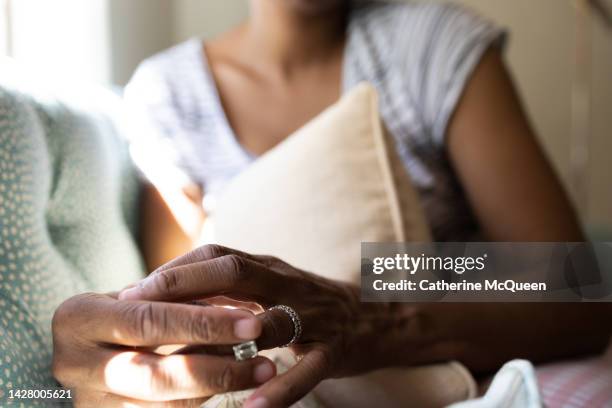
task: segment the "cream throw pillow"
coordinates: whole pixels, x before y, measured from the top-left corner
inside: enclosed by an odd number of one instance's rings
[[[361,242],[375,242],[430,241],[430,235],[418,198],[404,167],[394,150],[394,143],[382,125],[379,115],[377,93],[371,85],[365,83],[358,86],[338,102],[259,159],[233,180],[219,198],[205,226],[207,241],[257,254],[273,255],[297,267],[334,279],[358,284],[360,280],[361,256]],[[456,362],[426,367],[383,370],[356,378],[325,381],[314,393],[326,407],[419,406],[440,406],[470,397],[474,394],[475,384],[468,372]]]

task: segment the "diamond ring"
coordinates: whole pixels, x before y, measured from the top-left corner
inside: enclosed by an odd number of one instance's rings
[[[282,347],[287,347],[296,343],[300,338],[302,334],[302,327],[301,320],[298,315],[294,309],[288,306],[284,305],[278,305],[270,308],[269,310],[280,310],[286,313],[290,318],[294,326],[293,335],[290,341]]]
[[[243,361],[255,358],[258,353],[258,349],[255,341],[251,341],[243,343],[233,346],[233,349],[236,361]]]

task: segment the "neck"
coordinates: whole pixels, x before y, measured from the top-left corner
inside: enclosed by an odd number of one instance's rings
[[[244,29],[245,51],[260,62],[273,65],[285,74],[289,74],[297,68],[327,60],[336,57],[344,45],[347,10],[345,6],[320,14],[308,14],[297,11],[289,6],[287,0],[252,0],[251,5],[251,16]]]

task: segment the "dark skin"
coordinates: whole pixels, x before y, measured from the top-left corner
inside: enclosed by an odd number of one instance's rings
[[[261,385],[249,401],[248,408],[286,407],[311,390],[321,379],[363,373],[377,368],[459,360],[476,373],[489,373],[511,358],[523,357],[538,362],[602,351],[610,338],[611,304],[360,304],[357,287],[319,277],[275,259],[241,253],[228,248],[202,247],[165,265],[139,286],[118,295],[85,295],[71,299],[58,309],[54,323],[55,354],[54,366],[57,379],[76,388],[84,405],[97,401],[120,403],[127,401],[144,406],[189,406],[218,391]],[[252,0],[251,17],[245,24],[204,46],[228,119],[244,149],[256,155],[263,154],[339,98],[346,3],[332,0]],[[471,78],[446,131],[448,157],[486,237],[492,241],[583,241],[584,237],[572,206],[546,159],[527,120],[498,50],[487,51]],[[109,366],[109,358],[120,372],[137,373],[157,364],[148,357],[137,364],[114,354],[119,346],[183,343],[214,346],[222,355],[228,351],[217,346],[236,342],[238,336],[228,328],[245,319],[240,339],[257,338],[262,348],[285,344],[292,335],[292,324],[282,312],[267,312],[256,316],[232,311],[221,317],[210,310],[173,303],[222,295],[264,306],[284,303],[294,308],[304,320],[304,338],[293,350],[304,359],[285,375],[255,377],[255,363],[237,367],[230,356],[206,365],[188,353],[178,355],[190,370],[153,371],[153,378],[164,377],[154,390],[142,391],[135,382],[139,375],[126,377],[123,384],[110,384],[106,377],[93,375],[92,367]],[[152,270],[191,249],[199,228],[183,228],[172,215],[173,194],[186,198],[184,190],[164,188],[162,195],[150,190],[143,202],[143,249]],[[193,332],[193,318],[208,321],[205,334]],[[117,327],[140,327],[135,333],[116,332]],[[106,332],[89,328],[93,321],[108,328]],[[199,203],[199,193],[189,192],[192,202]],[[167,316],[171,306],[173,327],[169,327]],[[252,109],[266,100],[266,110]],[[85,319],[81,316],[104,316],[104,319]],[[193,221],[196,226],[204,220],[202,215]],[[271,364],[261,357],[256,364]],[[194,381],[199,387],[184,387]],[[111,340],[106,333],[115,331]]]

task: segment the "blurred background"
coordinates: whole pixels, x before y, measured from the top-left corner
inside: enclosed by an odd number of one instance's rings
[[[591,1],[586,0],[455,0],[474,9],[510,30],[510,41],[506,56],[531,119],[553,163],[571,193],[585,224],[599,231],[612,231],[612,31],[605,21],[606,10],[612,10],[612,0]],[[248,11],[248,0],[0,0],[0,55],[8,55],[50,76],[90,81],[107,86],[121,86],[125,84],[140,61],[156,52],[194,36],[211,37],[241,21]],[[516,157],[517,166],[522,158]]]

